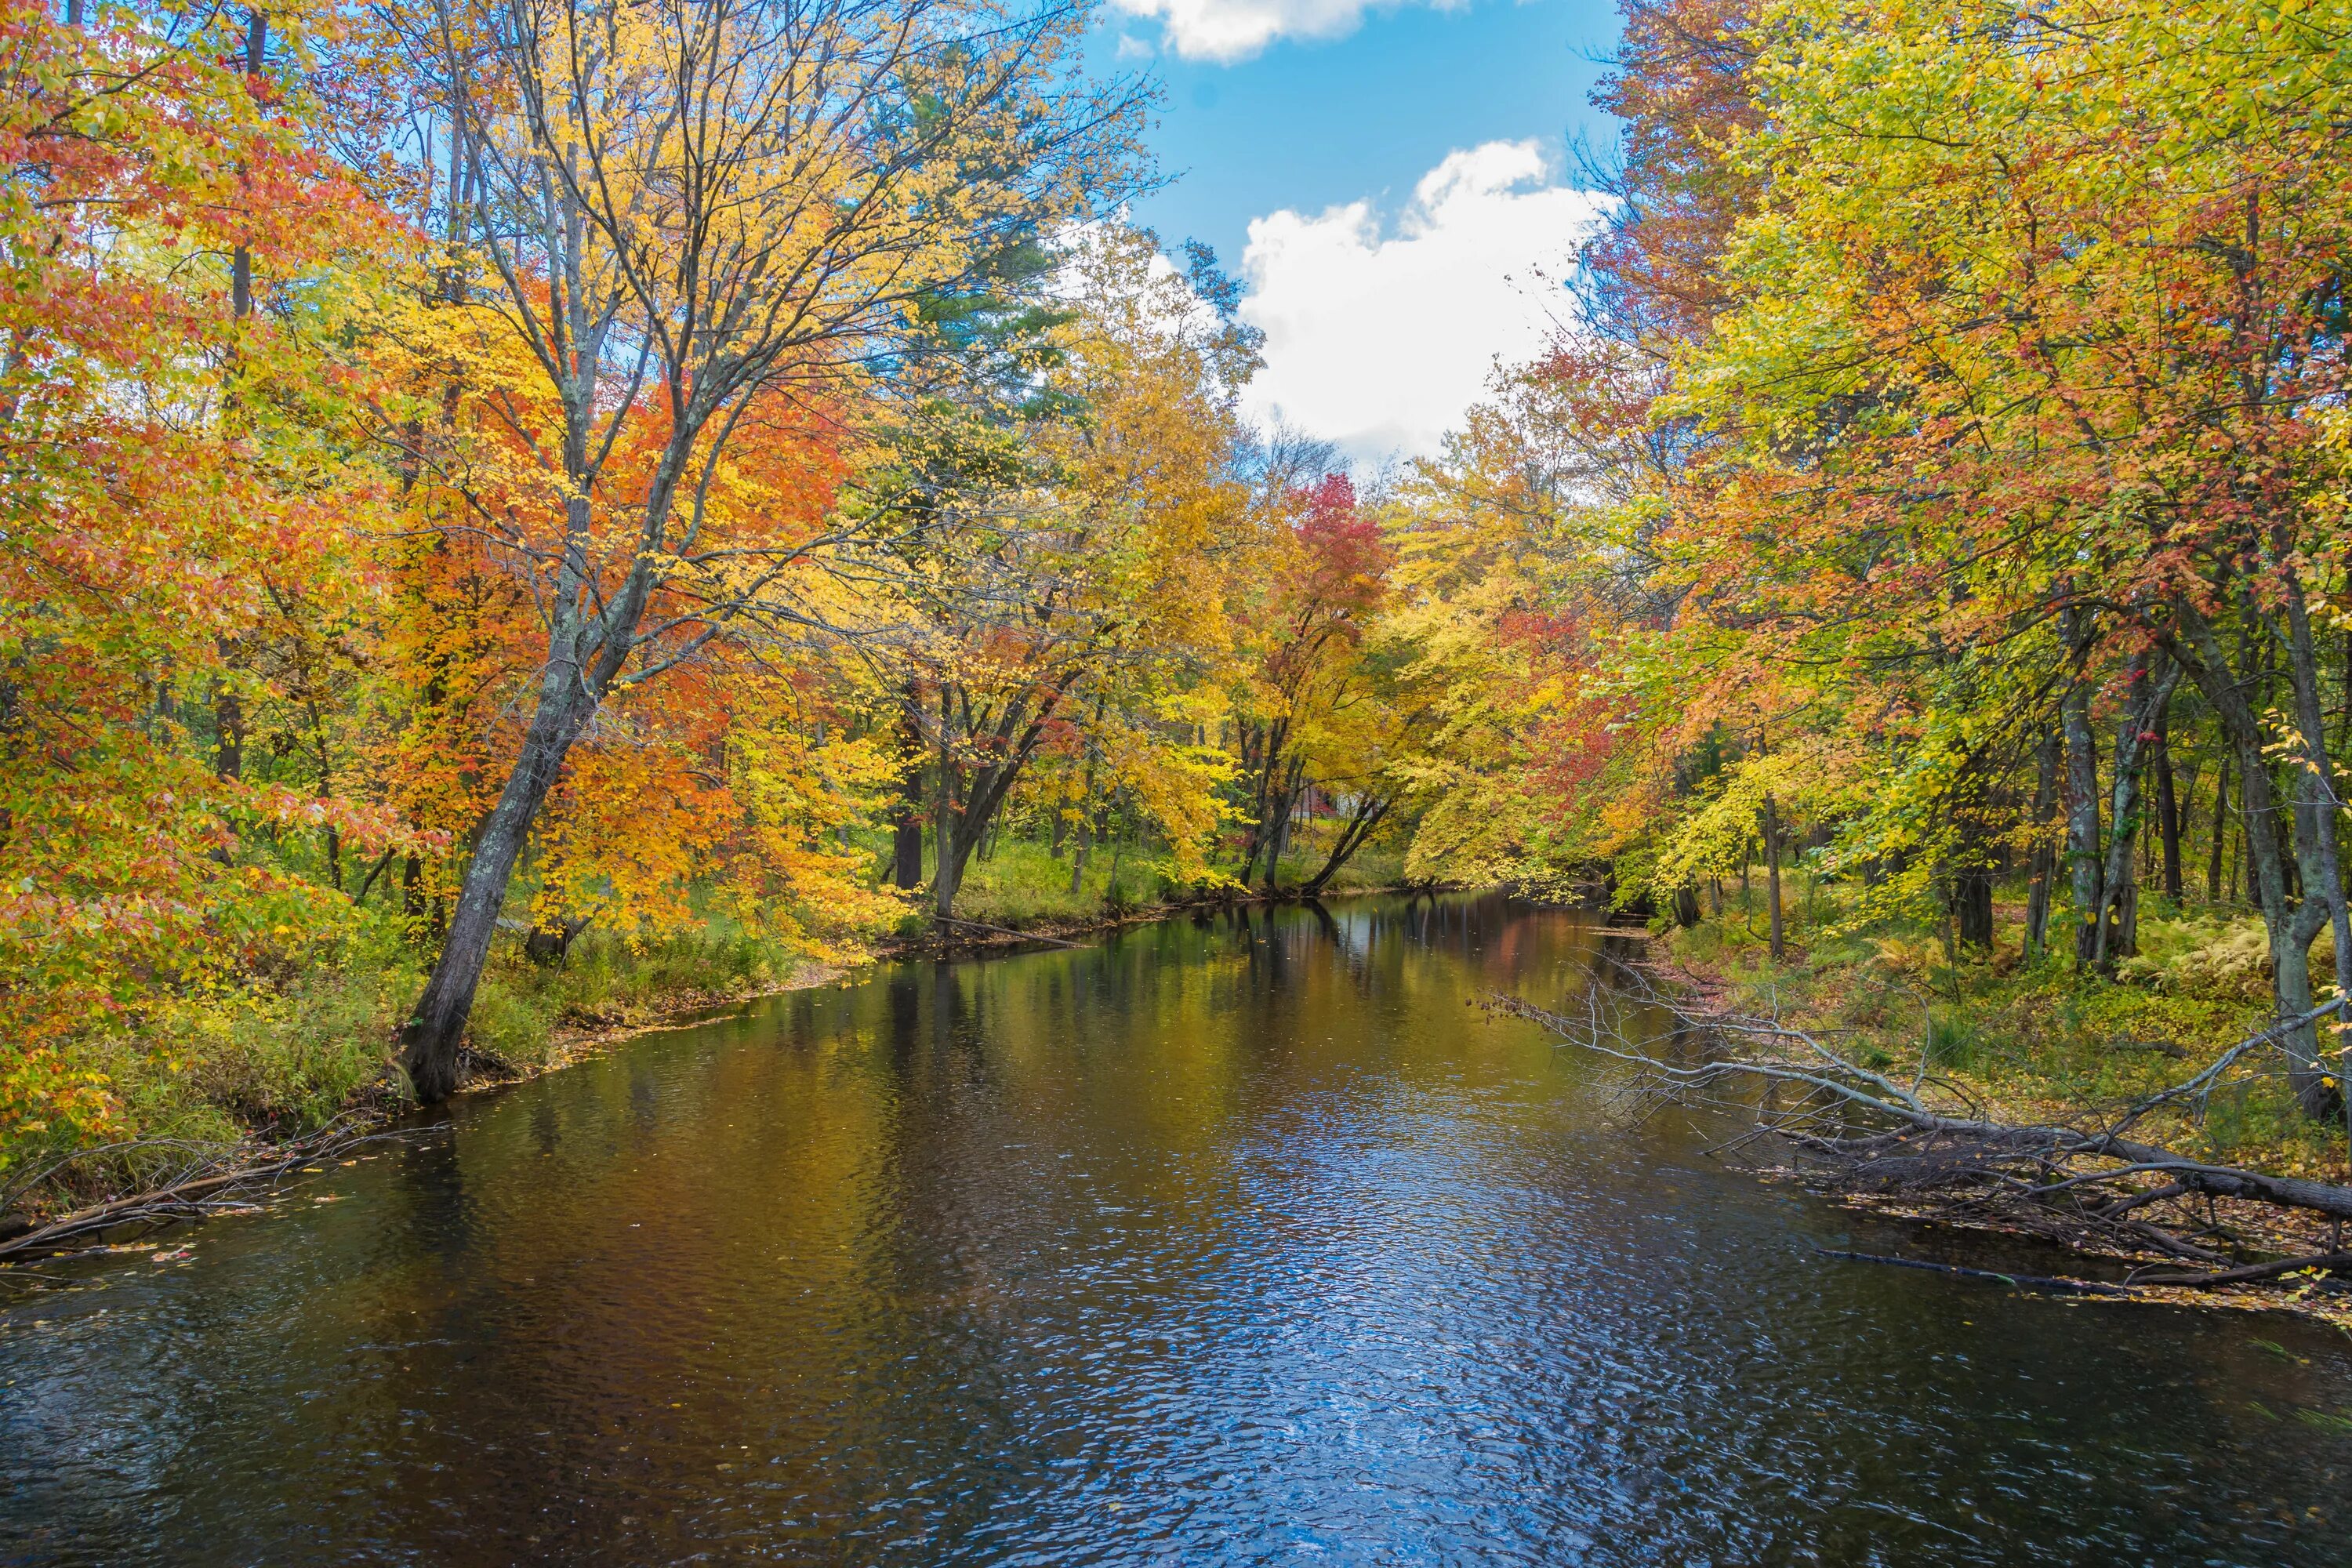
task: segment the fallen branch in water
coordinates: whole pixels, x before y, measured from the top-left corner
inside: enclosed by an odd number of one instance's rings
[[[2008,1124],[1985,1112],[1964,1086],[1935,1076],[1925,1055],[1906,1083],[1840,1053],[1815,1034],[1773,1019],[1695,1006],[1662,992],[1630,967],[1640,986],[1637,1001],[1665,1010],[1676,1026],[1661,1044],[1632,1041],[1598,990],[1587,994],[1584,1017],[1563,1016],[1507,995],[1490,998],[1487,1006],[1536,1022],[1582,1047],[1637,1068],[1632,1092],[1641,1099],[1747,1114],[1750,1128],[1727,1148],[1772,1139],[1809,1158],[1808,1173],[1846,1191],[1931,1199],[1940,1218],[1986,1223],[2120,1255],[2208,1265],[2202,1271],[2137,1276],[2100,1294],[2150,1285],[2200,1289],[2286,1280],[2324,1291],[2352,1291],[2352,1256],[2336,1241],[2302,1256],[2247,1258],[2247,1251],[2290,1252],[2297,1243],[2273,1226],[2271,1247],[2255,1247],[2213,1221],[2215,1200],[2315,1215],[2340,1224],[2352,1216],[2352,1186],[2276,1174],[2188,1156],[2124,1134],[2166,1108],[2200,1112],[2218,1084],[2295,1029],[2337,1011],[2341,998],[2238,1042],[2200,1071],[2133,1104],[2103,1124]],[[1951,1270],[1947,1267],[1854,1253],[1854,1258]]]
[[[135,1152],[166,1151],[185,1156],[173,1173],[144,1192],[89,1205],[45,1222],[17,1214],[0,1220],[0,1259],[48,1256],[98,1233],[133,1224],[158,1224],[195,1219],[246,1205],[253,1187],[273,1184],[302,1168],[374,1143],[415,1138],[429,1129],[359,1131],[338,1122],[306,1138],[265,1150],[236,1144],[214,1145],[174,1140],[146,1140],[78,1151],[12,1184],[0,1197],[0,1213],[79,1163],[121,1159]]]
[[[2127,1296],[2132,1293],[2128,1287],[2057,1277],[2015,1274],[1895,1256],[1839,1249],[1819,1248],[1818,1255],[1836,1259],[1864,1262],[1936,1272],[1955,1277],[1986,1280],[2018,1288],[2046,1289],[2061,1293]]]
[[[1084,944],[1070,942],[1048,935],[997,926],[956,917],[934,916],[935,921],[939,923],[963,927],[1074,950],[1082,948]]]

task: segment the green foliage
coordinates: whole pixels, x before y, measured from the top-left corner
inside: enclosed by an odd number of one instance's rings
[[[1834,907],[1829,930],[1776,966],[1734,910],[1673,937],[1677,960],[1730,984],[1735,1006],[1778,1012],[1797,1026],[1831,1033],[1849,1057],[1872,1069],[1906,1076],[1922,1067],[1953,1081],[1996,1117],[2025,1122],[2111,1114],[2163,1087],[2186,1079],[2231,1045],[2263,1027],[2270,1015],[2265,984],[2236,987],[2155,983],[2192,973],[2212,952],[2231,953],[2243,945],[2242,924],[2205,917],[2147,922],[2159,947],[2144,954],[2146,977],[2117,982],[2077,972],[2069,956],[2048,954],[2031,965],[2015,961],[2022,933],[2005,926],[1991,954],[1947,957],[1940,931],[1927,922],[1878,921],[1868,931],[1837,931]],[[2209,1158],[2341,1177],[2344,1153],[2336,1133],[2302,1114],[2281,1077],[2252,1075],[2214,1094],[2201,1116],[2168,1114],[2142,1128],[2145,1136]]]
[[[2118,964],[2118,974],[2164,992],[2182,995],[2205,994],[2259,1000],[2268,994],[2271,963],[2267,935],[2258,919],[2211,914],[2194,914],[2173,920],[2142,919],[2139,931],[2139,952]],[[2313,953],[2314,969],[2324,973],[2334,962],[2333,934],[2324,932]]]

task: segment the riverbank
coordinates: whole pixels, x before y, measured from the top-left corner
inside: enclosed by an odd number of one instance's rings
[[[115,1068],[105,1085],[119,1091],[138,1135],[17,1158],[0,1208],[0,1257],[40,1249],[41,1236],[62,1241],[89,1236],[88,1226],[196,1218],[254,1182],[270,1181],[383,1135],[415,1109],[394,1057],[400,1009],[421,984],[421,970],[403,964],[314,974],[275,998],[245,998],[205,1017],[168,1053],[134,1038],[91,1043],[90,1056]],[[637,1037],[719,1016],[764,996],[829,984],[870,958],[861,948],[814,956],[774,943],[697,935],[633,949],[622,943],[587,943],[558,965],[540,966],[502,948],[487,973],[466,1049],[466,1094],[511,1085],[567,1068]]]
[[[415,1109],[392,1053],[401,1011],[423,982],[413,949],[376,945],[292,982],[276,994],[218,998],[209,1009],[175,1011],[176,1026],[87,1043],[86,1070],[117,1098],[129,1137],[45,1151],[18,1150],[0,1202],[0,1257],[32,1235],[109,1214],[141,1218],[142,1200],[154,1200],[159,1220],[194,1216],[169,1195],[197,1188],[210,1204],[248,1180],[270,1179],[390,1126]],[[1078,900],[1023,899],[1041,880],[1017,860],[978,900],[995,920],[957,919],[950,931],[918,910],[891,936],[839,940],[814,952],[735,931],[705,929],[641,944],[591,931],[557,963],[533,963],[514,942],[501,942],[485,976],[467,1039],[465,1094],[499,1089],[562,1069],[646,1033],[700,1024],[767,996],[830,984],[873,963],[1006,952],[1036,945],[1076,945],[1078,939],[1204,910],[1296,902],[1296,895],[1188,889],[1138,904],[1112,874],[1096,879]],[[1327,896],[1357,897],[1394,890],[1353,879]]]
[[[2341,1188],[2351,1181],[2341,1125],[2304,1116],[2266,1051],[2234,1049],[2270,1023],[2269,1008],[2253,986],[2216,977],[2195,946],[2233,952],[2234,940],[2214,921],[2153,921],[2141,962],[2116,980],[2079,974],[2063,957],[2031,963],[1999,942],[1985,955],[1948,952],[1935,932],[1884,930],[1864,936],[1816,922],[1775,962],[1767,937],[1735,911],[1657,935],[1643,968],[1691,1018],[1735,1020],[1733,1039],[1756,1041],[1753,1021],[1767,1021],[1818,1060],[1822,1050],[1916,1097],[1932,1113],[1989,1128],[2062,1130],[2094,1138],[2123,1126],[2131,1142],[2212,1167]],[[2166,1172],[2109,1181],[2099,1204],[2058,1214],[2000,1200],[2018,1195],[1947,1143],[1940,1171],[1883,1152],[1878,1169],[1843,1172],[1828,1184],[1847,1205],[1939,1227],[2043,1236],[2083,1257],[2094,1282],[2131,1278],[2133,1270],[2213,1275],[2265,1257],[2341,1256],[2347,1227],[2341,1216],[2217,1193],[2195,1182],[2165,1196]],[[2352,1309],[2308,1288],[2307,1278],[2235,1288],[2135,1289],[2135,1295],[2208,1305],[2295,1307],[2352,1327]],[[2030,1184],[2120,1170],[2126,1162],[2109,1154],[2044,1170]]]

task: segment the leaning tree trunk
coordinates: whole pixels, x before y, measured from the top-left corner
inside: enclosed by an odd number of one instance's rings
[[[1393,802],[1386,798],[1366,797],[1364,804],[1352,813],[1350,821],[1339,836],[1323,866],[1300,889],[1310,900],[1318,897],[1329,880],[1361,847],[1386,815]]]
[[[2352,910],[2347,910],[2336,826],[2339,804],[2326,739],[2315,640],[2299,576],[2290,571],[2286,582],[2290,678],[2305,752],[2297,773],[2296,842],[2305,893],[2304,907],[2324,902],[2328,925],[2332,926],[2335,981],[2339,994],[2352,994]],[[2336,1094],[2346,1110],[2347,1138],[2352,1136],[2352,1026],[2338,1017],[2336,1046],[2340,1055]]]
[[[542,677],[539,702],[517,762],[476,843],[438,959],[403,1034],[403,1065],[421,1102],[433,1103],[446,1098],[458,1086],[460,1044],[512,873],[527,843],[533,820],[556,779],[589,704],[575,661],[551,659]]]

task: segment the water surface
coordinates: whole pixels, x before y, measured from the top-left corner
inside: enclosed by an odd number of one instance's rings
[[[2352,1342],[2289,1320],[2045,1300],[1912,1271],[1824,1262],[1817,1247],[1922,1245],[1719,1166],[1704,1130],[1615,1112],[1607,1066],[1465,1004],[1495,990],[1557,1003],[1582,990],[1601,934],[1570,916],[1486,900],[1360,901],[1138,928],[1090,950],[884,970],[853,985],[772,999],[743,1018],[638,1040],[598,1061],[453,1108],[443,1136],[313,1180],[269,1215],[175,1234],[194,1258],[46,1267],[79,1286],[17,1301],[0,1313],[0,1561],[32,1563],[2352,1563]]]

